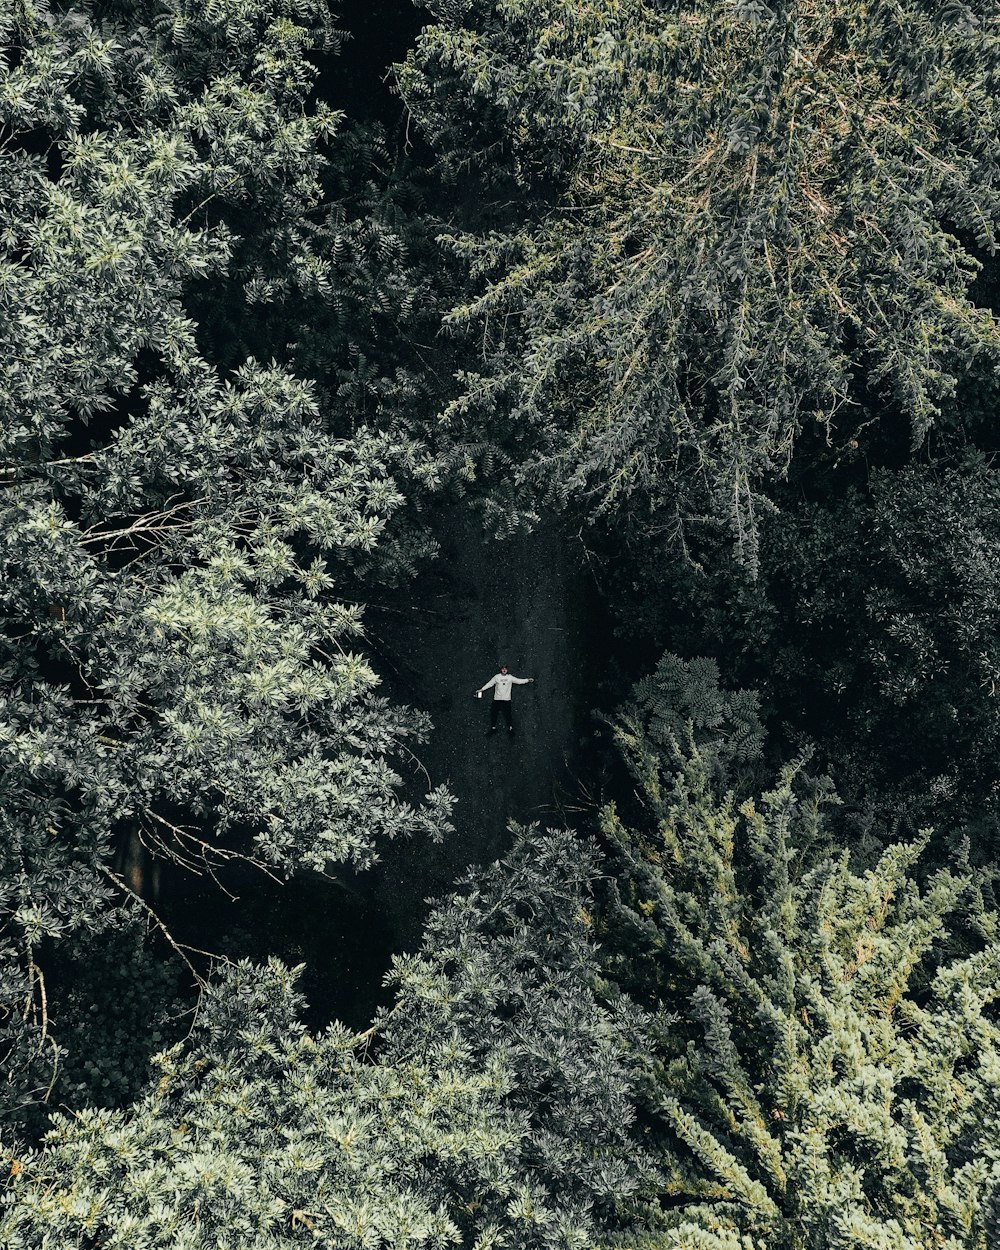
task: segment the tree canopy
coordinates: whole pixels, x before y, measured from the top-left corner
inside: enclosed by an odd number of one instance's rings
[[[294,0],[14,0],[0,15],[0,1151],[0,1241],[11,1246],[547,1250],[993,1250],[1000,1228],[997,854],[1000,502],[996,479],[999,8],[993,1],[827,0],[428,0],[418,37],[412,12]],[[547,574],[518,637],[556,635],[531,693],[566,702],[567,741],[524,730],[481,748],[464,808],[416,752],[441,740],[472,758],[472,699],[457,712],[462,661],[511,639],[509,589],[536,558]],[[389,843],[450,839],[441,897],[410,906],[411,951],[379,910],[427,881]],[[311,946],[336,984],[322,1003],[305,1001],[300,934],[336,918],[342,951]],[[406,648],[430,615],[446,643],[431,652],[440,698],[425,691]],[[497,862],[472,863],[496,833],[473,828],[488,803],[510,826]],[[552,802],[525,814],[503,805],[543,776]],[[363,1024],[343,1009],[363,978],[367,1006]],[[571,580],[581,621],[555,611]]]
[[[421,952],[395,965],[396,1002],[362,1035],[336,1025],[316,1036],[300,1024],[293,974],[284,966],[230,968],[204,996],[190,1039],[160,1057],[157,1080],[131,1110],[57,1119],[41,1153],[18,1156],[0,1228],[10,1249],[58,1240],[59,1245],[277,1247],[314,1243],[350,1246],[583,1247],[607,1235],[653,1176],[653,1164],[634,1139],[634,1091],[642,1061],[643,1014],[601,984],[587,911],[595,859],[569,835],[524,834],[509,857],[440,906],[432,916]]]
[[[802,428],[818,424],[830,445],[849,457],[880,406],[903,413],[917,445],[950,405],[959,375],[995,369],[999,342],[995,317],[969,291],[983,254],[996,246],[996,7],[924,3],[741,3],[511,3],[438,4],[401,77],[403,92],[448,167],[478,177],[497,201],[511,201],[510,182],[527,190],[512,213],[452,237],[476,281],[475,295],[452,312],[451,321],[475,331],[482,354],[452,412],[496,420],[522,457],[521,477],[554,495],[580,490],[597,511],[623,504],[616,523],[653,512],[672,517],[681,534],[690,515],[724,518],[744,559],[753,564],[767,483],[785,472]]]
[[[399,479],[426,480],[427,455],[404,435],[345,422],[312,380],[250,357],[226,370],[199,346],[199,326],[187,312],[192,284],[224,278],[234,255],[265,254],[320,202],[324,144],[335,141],[339,118],[308,96],[315,74],[305,54],[329,48],[334,37],[324,5],[277,2],[239,5],[19,7],[3,18],[3,245],[0,291],[6,347],[0,369],[0,598],[4,715],[2,732],[2,911],[11,952],[23,949],[2,990],[15,1021],[24,995],[40,1011],[37,943],[92,921],[123,884],[112,869],[115,846],[134,838],[150,851],[197,868],[243,853],[277,871],[371,864],[383,839],[416,832],[439,838],[448,827],[448,798],[442,790],[415,806],[403,797],[394,764],[426,730],[424,719],[378,694],[379,679],[361,651],[363,604],[337,587],[357,584],[404,502]]]
[[[890,846],[862,872],[828,840],[823,812],[836,797],[798,764],[785,769],[771,791],[740,800],[695,739],[663,745],[649,715],[623,722],[618,734],[643,798],[643,820],[632,829],[611,805],[602,814],[605,831],[620,852],[606,923],[616,971],[639,998],[669,1013],[654,1047],[652,1102],[665,1121],[665,1193],[671,1200],[659,1245],[720,1250],[757,1244],[798,1250],[803,1246],[987,1247],[996,1233],[998,1179],[994,1158],[1000,1037],[995,1017],[998,947],[996,913],[985,910],[971,872],[942,869],[921,880],[919,861],[930,834]]]

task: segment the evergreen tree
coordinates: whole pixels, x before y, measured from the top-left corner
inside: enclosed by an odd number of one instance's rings
[[[862,427],[884,407],[903,413],[918,444],[951,400],[959,375],[993,370],[1000,342],[994,317],[969,294],[981,253],[995,249],[998,216],[996,146],[997,6],[910,0],[900,3],[829,3],[824,0],[550,3],[431,2],[436,24],[425,30],[401,77],[404,96],[453,176],[472,176],[497,208],[491,221],[451,240],[470,266],[476,289],[450,316],[474,333],[477,356],[446,419],[497,430],[521,459],[520,477],[544,493],[583,492],[593,512],[632,502],[615,516],[618,525],[657,525],[682,534],[693,515],[724,518],[744,560],[754,566],[763,484],[785,471],[802,428],[818,429],[849,457]]]
[[[865,872],[853,867],[848,854],[827,849],[822,812],[831,795],[794,765],[763,798],[743,801],[720,790],[713,761],[693,747],[665,752],[628,726],[620,738],[642,790],[647,812],[638,829],[627,828],[612,805],[604,811],[603,831],[619,849],[619,884],[611,886],[608,924],[615,974],[663,1014],[650,1071],[649,1100],[662,1119],[665,1207],[638,1244],[706,1250],[804,1250],[808,1247],[982,1248],[993,1245],[999,1228],[1000,1172],[995,1162],[1000,1046],[995,1010],[1000,952],[995,916],[978,907],[970,874],[939,870],[920,884],[918,861],[928,835],[892,846]]]
[[[996,673],[997,547],[1000,537],[1000,497],[995,470],[987,458],[968,449],[964,455],[868,471],[866,482],[833,492],[815,484],[761,522],[759,575],[754,580],[727,554],[725,538],[703,546],[701,568],[669,560],[661,539],[654,538],[610,566],[607,594],[616,602],[627,641],[712,656],[725,683],[759,689],[770,735],[772,761],[812,745],[837,784],[851,822],[860,820],[885,839],[901,820],[935,825],[937,844],[968,834],[981,860],[994,858],[1000,744]],[[664,576],[644,581],[639,604],[632,584],[645,566],[659,559]]]
[[[601,983],[592,937],[590,883],[597,866],[593,851],[568,834],[521,834],[510,857],[469,882],[435,911],[419,954],[398,961],[392,975],[397,1002],[360,1036],[337,1024],[315,1036],[303,1029],[293,974],[279,964],[227,968],[206,993],[189,1040],[160,1056],[158,1078],[128,1110],[59,1116],[40,1151],[14,1155],[0,1230],[9,1250],[57,1243],[61,1246],[275,1248],[309,1243],[348,1247],[463,1246],[583,1249],[628,1226],[655,1174],[636,1137],[633,1108],[645,1026],[644,1016]]]
[[[438,838],[448,826],[448,797],[437,791],[416,807],[403,798],[394,764],[427,729],[424,719],[378,695],[379,679],[361,652],[363,606],[340,589],[363,578],[404,500],[400,477],[419,477],[427,457],[397,430],[351,426],[313,386],[274,361],[214,359],[188,305],[206,306],[205,284],[226,282],[227,267],[270,249],[321,202],[322,144],[336,141],[338,118],[309,95],[315,74],[308,57],[336,44],[326,7],[317,0],[153,0],[139,6],[97,1],[70,6],[17,4],[0,15],[0,110],[6,137],[0,163],[0,307],[5,349],[0,365],[0,883],[0,1029],[8,1033],[12,1106],[21,1081],[43,1090],[49,1079],[23,1076],[47,1029],[40,944],[86,924],[143,885],[114,869],[126,845],[205,870],[237,854],[279,872],[371,864],[381,839],[418,831]]]

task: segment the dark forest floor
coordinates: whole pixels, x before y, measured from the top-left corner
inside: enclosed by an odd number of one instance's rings
[[[455,833],[441,846],[412,843],[389,848],[375,890],[400,946],[411,946],[417,940],[426,910],[421,900],[445,893],[473,863],[491,862],[503,853],[509,841],[508,823],[564,824],[563,808],[579,804],[585,782],[577,773],[594,689],[596,596],[577,552],[581,545],[563,535],[555,521],[543,521],[533,532],[500,541],[484,538],[477,519],[467,512],[456,514],[433,571],[415,581],[407,610],[371,611],[366,623],[393,697],[427,711],[435,724],[431,739],[419,751],[424,786],[445,783],[456,799]],[[493,676],[504,662],[515,676],[535,677],[534,685],[513,687],[514,735],[502,727],[487,737],[491,692],[476,700],[474,691]]]

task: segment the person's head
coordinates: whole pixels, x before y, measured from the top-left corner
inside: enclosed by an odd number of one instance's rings
[[[508,666],[505,664],[501,664],[499,667],[499,672],[502,674],[506,674],[508,671]]]

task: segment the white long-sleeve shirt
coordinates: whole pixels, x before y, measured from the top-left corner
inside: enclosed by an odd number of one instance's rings
[[[494,686],[494,701],[511,701],[511,684],[528,684],[532,679],[519,678],[509,674],[498,673],[481,688],[482,692]]]

